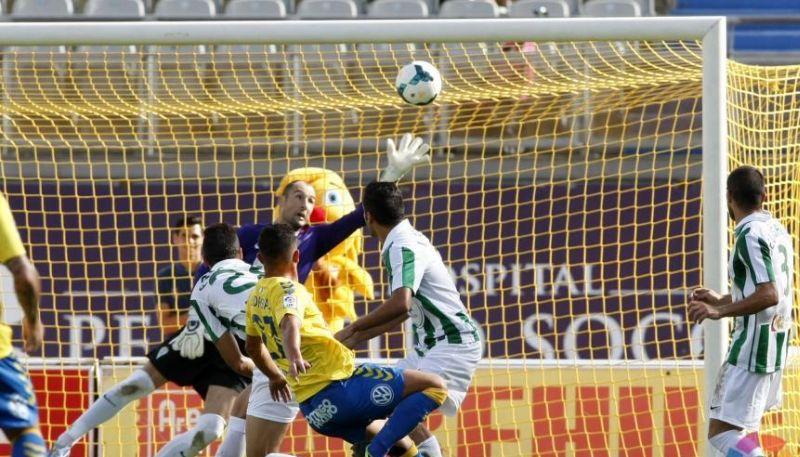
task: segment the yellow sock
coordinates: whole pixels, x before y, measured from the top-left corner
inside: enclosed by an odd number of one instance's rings
[[[399,456],[400,457],[416,457],[418,456],[419,452],[417,448],[413,443],[411,446],[406,452]]]
[[[445,401],[447,397],[447,389],[435,388],[427,388],[422,393],[437,403],[437,404],[442,405]]]

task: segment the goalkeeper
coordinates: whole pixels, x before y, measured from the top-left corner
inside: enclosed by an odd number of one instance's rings
[[[74,443],[91,430],[112,418],[129,403],[148,395],[168,381],[184,386],[191,385],[204,400],[211,384],[222,387],[226,397],[213,399],[231,406],[236,396],[229,396],[230,391],[242,392],[250,380],[227,367],[222,357],[214,347],[204,345],[205,336],[197,315],[192,312],[182,331],[161,344],[148,354],[148,361],[144,367],[135,371],[128,379],[113,387],[95,402],[54,443],[50,457],[66,457]],[[304,281],[318,259],[365,224],[362,206],[333,223],[307,227],[315,201],[314,190],[304,182],[299,181],[286,187],[275,222],[287,224],[302,231],[299,235],[301,252],[300,279]],[[389,140],[389,164],[381,179],[398,179],[417,163],[427,160],[428,147],[420,139],[412,140],[411,135],[404,135],[397,150]],[[276,431],[267,434],[277,438],[268,440],[279,443],[298,409],[282,404],[271,407],[273,420],[269,424]],[[250,263],[255,260],[258,234],[265,225],[253,224],[239,228],[238,234],[244,260]],[[229,427],[229,437],[217,454],[239,456],[244,429],[241,418]],[[205,265],[196,272],[201,276],[209,270]],[[260,264],[256,263],[255,267],[260,271]]]

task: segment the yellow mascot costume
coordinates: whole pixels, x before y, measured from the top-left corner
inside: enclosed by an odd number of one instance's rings
[[[374,299],[374,286],[371,275],[358,264],[358,257],[363,251],[363,233],[359,229],[318,261],[308,278],[305,285],[314,294],[314,299],[333,332],[342,329],[346,320],[353,321],[356,317],[354,305],[356,291],[367,299]],[[316,204],[311,217],[311,224],[333,222],[355,209],[355,203],[342,178],[336,173],[330,170],[313,167],[293,169],[281,180],[274,195],[282,195],[287,185],[296,181],[303,181],[308,183],[314,188],[316,196]]]

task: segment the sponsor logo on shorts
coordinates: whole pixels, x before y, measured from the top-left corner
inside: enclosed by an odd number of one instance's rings
[[[307,422],[315,428],[320,429],[335,416],[339,409],[327,399],[324,399],[306,418]]]
[[[384,406],[390,404],[393,400],[394,394],[390,386],[386,384],[379,384],[371,390],[371,402],[377,406]]]

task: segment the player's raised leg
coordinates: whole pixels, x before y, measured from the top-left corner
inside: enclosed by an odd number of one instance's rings
[[[53,445],[49,457],[64,457],[68,456],[73,445],[90,431],[114,417],[126,406],[132,402],[148,395],[156,389],[166,383],[166,379],[150,361],[144,367],[136,370],[125,380],[114,386],[94,402],[66,431],[61,434]]]
[[[404,381],[403,398],[395,407],[391,415],[381,430],[371,441],[367,449],[367,456],[376,457],[386,455],[393,446],[418,426],[424,419],[429,414],[441,406],[447,398],[447,389],[444,381],[439,375],[412,370],[403,370]]]
[[[157,453],[157,457],[187,457],[196,455],[203,451],[210,443],[222,437],[226,424],[226,419],[229,415],[234,402],[239,394],[237,390],[212,384],[209,388],[204,406],[203,412],[191,429],[175,437]]]

